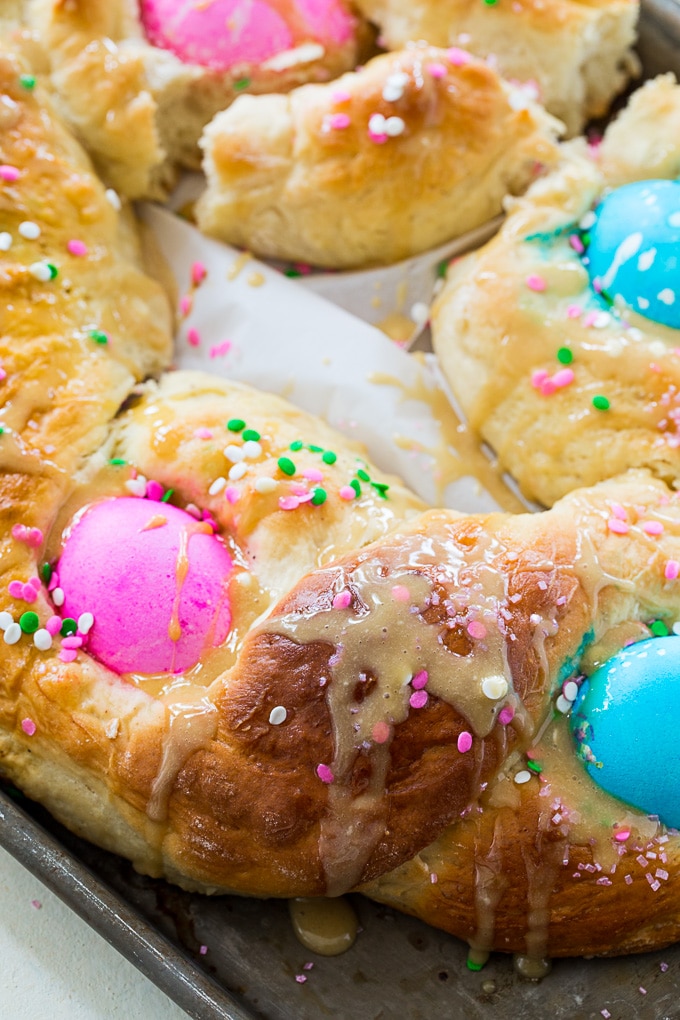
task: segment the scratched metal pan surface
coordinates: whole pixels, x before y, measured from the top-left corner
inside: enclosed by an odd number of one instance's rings
[[[125,862],[77,839],[52,820],[41,808],[0,788],[0,843],[196,1020],[356,1020],[435,1020],[516,1020],[520,1017],[530,1020],[599,1020],[610,1015],[613,1020],[680,1020],[680,944],[662,952],[611,960],[556,960],[551,976],[538,985],[516,978],[509,959],[495,954],[481,974],[467,971],[465,945],[417,921],[358,897],[352,898],[363,928],[353,948],[343,956],[323,959],[308,952],[294,938],[285,903],[228,897],[210,898],[187,894],[162,882],[141,877]],[[680,78],[680,3],[676,0],[643,0],[640,49],[647,76],[672,69]]]

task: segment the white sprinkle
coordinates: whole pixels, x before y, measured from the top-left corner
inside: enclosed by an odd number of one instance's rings
[[[673,634],[680,636],[680,621],[675,623],[674,623],[672,628]]]
[[[611,313],[604,311],[597,313],[593,321],[593,327],[597,329],[602,329],[607,327],[611,321]]]
[[[596,216],[594,211],[589,211],[584,215],[580,221],[579,225],[583,230],[587,230],[595,224],[596,220]]]
[[[234,444],[229,444],[223,451],[226,458],[230,460],[233,463],[238,463],[244,459],[244,451],[242,446],[238,446]]]
[[[669,216],[668,221],[669,226],[674,227],[680,227],[680,212],[674,212]]]
[[[46,628],[40,628],[34,633],[33,638],[34,644],[37,649],[41,651],[48,651],[52,646],[52,636]]]
[[[675,304],[675,292],[669,288],[664,288],[658,295],[658,300],[665,304],[669,306]]]
[[[387,83],[395,86],[396,87],[404,88],[408,84],[409,78],[408,74],[402,71],[397,71],[390,74],[387,79]]]
[[[111,189],[106,189],[105,196],[110,205],[117,211],[120,211],[122,207],[121,199],[115,190]]]
[[[395,137],[403,133],[405,129],[405,121],[401,118],[396,116],[392,116],[386,119],[384,129],[386,134],[391,137]]]
[[[241,479],[248,471],[248,465],[242,462],[233,465],[230,469],[228,473],[229,480],[234,481]]]
[[[79,616],[77,623],[78,631],[82,634],[88,634],[94,623],[94,618],[93,614],[89,612],[85,612]]]
[[[200,510],[194,503],[189,503],[184,508],[186,512],[196,519],[200,521],[202,515]]]
[[[224,477],[221,476],[216,479],[213,482],[210,486],[208,492],[210,496],[218,495],[226,486],[227,482]]]
[[[260,443],[254,440],[247,440],[243,446],[243,455],[245,459],[253,460],[259,458],[262,454],[262,447]]]
[[[44,262],[38,262],[31,264],[28,268],[28,272],[37,280],[41,282],[46,282],[50,280],[52,275],[48,265]]]
[[[276,489],[278,484],[275,479],[268,476],[262,476],[257,479],[254,484],[254,488],[258,493],[263,494],[271,493]]]
[[[12,244],[12,237],[10,233],[4,231],[0,233],[0,251],[7,251],[11,248]]]
[[[7,645],[14,645],[20,640],[22,633],[20,625],[17,623],[12,623],[4,632],[4,640]]]
[[[280,725],[287,719],[287,710],[282,706],[276,706],[271,712],[269,718],[270,725]]]
[[[12,614],[7,611],[2,611],[0,614],[0,630],[5,631],[14,621]]]
[[[508,691],[508,684],[506,679],[499,675],[495,675],[486,678],[482,684],[482,690],[485,696],[491,700],[496,701],[504,697]]]
[[[568,681],[563,688],[563,693],[566,699],[571,702],[575,701],[578,695],[579,689],[578,684],[573,681]]]
[[[515,775],[514,780],[517,785],[522,785],[528,782],[531,778],[531,773],[527,770],[522,770]]]
[[[429,306],[423,302],[415,302],[411,308],[411,318],[413,322],[419,325],[424,325],[427,321],[429,317]]]
[[[117,736],[119,729],[119,718],[114,718],[110,720],[105,729],[105,733],[109,739],[113,739]]]
[[[65,597],[63,589],[60,587],[55,587],[51,593],[52,601],[55,606],[60,607],[63,605]]]
[[[385,134],[386,120],[382,114],[375,113],[369,119],[368,127],[370,133],[380,135]]]
[[[395,102],[402,98],[404,92],[403,87],[392,84],[388,81],[384,87],[382,93],[382,98],[388,102]]]
[[[28,240],[35,240],[40,237],[41,231],[39,225],[32,221],[22,221],[18,227],[18,233],[24,238]]]
[[[640,272],[644,272],[650,269],[653,263],[657,253],[656,248],[652,248],[647,251],[642,253],[638,258],[637,267]]]
[[[530,616],[530,623],[534,626],[536,626],[542,622],[542,618],[540,614],[532,613]]]
[[[146,494],[147,480],[143,475],[139,475],[135,478],[128,479],[125,483],[126,490],[136,497],[143,498]]]
[[[563,694],[560,694],[556,701],[556,706],[558,710],[563,714],[567,714],[571,711],[573,703],[566,698]]]

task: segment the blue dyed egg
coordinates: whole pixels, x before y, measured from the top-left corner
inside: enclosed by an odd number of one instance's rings
[[[657,815],[668,826],[680,829],[680,635],[646,640],[617,653],[583,684],[571,716],[571,724],[579,754],[593,780],[605,791],[648,814]]]
[[[590,242],[586,251],[590,279],[595,288],[601,287],[610,297],[619,297],[634,310],[647,318],[673,328],[680,329],[680,181],[652,180],[638,182],[620,187],[604,198],[595,211],[595,221],[589,230]]]

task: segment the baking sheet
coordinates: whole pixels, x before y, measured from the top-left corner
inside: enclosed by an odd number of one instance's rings
[[[415,920],[356,896],[352,898],[363,928],[355,945],[346,955],[328,960],[307,952],[294,938],[285,903],[228,897],[204,898],[137,875],[128,863],[84,843],[59,826],[41,808],[0,789],[0,843],[51,888],[194,1018],[234,1020],[316,1020],[321,1017],[426,1020],[436,1017],[495,1018],[591,1018],[675,1020],[680,1017],[680,945],[658,953],[607,961],[555,961],[552,975],[540,984],[529,984],[516,977],[509,958],[496,954],[481,973],[470,973],[465,966],[467,946]],[[674,0],[651,0],[645,6],[641,48],[650,71],[679,67],[680,9]],[[435,460],[426,452],[438,446],[431,434],[419,449],[406,450],[405,459],[416,484],[435,485]],[[408,393],[418,387],[404,381],[377,389],[392,399],[394,412],[409,411]],[[346,430],[373,444],[351,415]],[[485,503],[489,496],[477,487],[472,498]],[[321,390],[314,398],[325,404],[327,394]],[[362,333],[368,351],[374,341]],[[251,288],[254,300],[265,292]],[[293,372],[284,389],[294,386]],[[453,490],[448,500],[455,503],[458,494]],[[382,461],[385,450],[372,451]],[[264,371],[268,358],[258,358]]]

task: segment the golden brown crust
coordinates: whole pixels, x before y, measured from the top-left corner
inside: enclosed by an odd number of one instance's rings
[[[514,205],[499,234],[481,250],[451,266],[445,287],[433,310],[433,343],[454,392],[471,423],[498,454],[502,466],[516,478],[526,496],[548,506],[579,485],[589,485],[632,467],[645,467],[675,487],[680,481],[680,462],[675,411],[680,384],[679,333],[625,308],[606,311],[595,301],[586,269],[568,240],[606,188],[653,176],[674,177],[680,165],[676,126],[680,108],[680,88],[667,76],[643,87],[606,135],[600,151],[588,154],[580,144],[567,152],[561,165]],[[549,397],[533,384],[534,372],[544,369],[551,377],[562,367],[556,353],[563,345],[573,352],[574,381]],[[611,409],[604,414],[591,404],[595,395],[606,395]],[[545,290],[531,290],[532,278]]]
[[[197,220],[203,231],[262,255],[339,268],[394,262],[444,242],[490,220],[500,212],[505,195],[521,193],[543,165],[553,163],[558,153],[552,141],[559,126],[521,93],[512,91],[486,63],[472,59],[461,64],[445,50],[416,45],[398,53],[377,57],[360,70],[325,86],[306,86],[286,96],[243,97],[210,124],[202,141],[208,188],[197,204]]]

